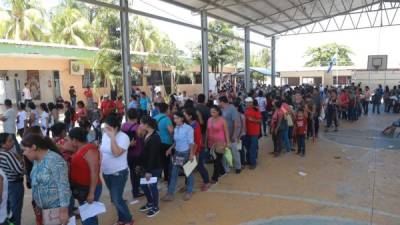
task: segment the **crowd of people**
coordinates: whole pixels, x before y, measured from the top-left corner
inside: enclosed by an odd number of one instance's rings
[[[159,199],[166,202],[174,200],[183,165],[196,159],[197,171],[200,175],[201,191],[206,191],[228,173],[240,174],[243,169],[256,170],[259,157],[259,139],[272,136],[274,157],[297,150],[298,155],[305,157],[308,140],[315,142],[320,131],[320,124],[326,122],[325,132],[338,131],[339,119],[353,121],[368,113],[369,104],[373,103],[373,112],[380,113],[380,104],[386,93],[380,85],[372,94],[368,88],[353,84],[344,88],[301,86],[293,87],[285,86],[281,87],[259,86],[247,93],[222,89],[215,93],[209,92],[208,100],[204,94],[187,96],[185,91],[180,95],[163,96],[160,91],[148,97],[145,92],[134,89],[129,103],[124,104],[121,96],[113,100],[107,95],[102,96],[99,104],[95,102],[90,87],[84,92],[86,99],[77,101],[75,90],[70,88],[70,101],[59,100],[54,103],[42,103],[37,106],[30,98],[19,104],[17,113],[10,99],[5,100],[6,111],[0,116],[4,130],[0,135],[0,190],[2,194],[0,208],[0,223],[20,225],[25,189],[23,180],[32,192],[32,207],[36,216],[36,225],[47,225],[51,219],[59,221],[51,224],[67,224],[69,218],[74,212],[75,201],[80,205],[100,200],[104,183],[110,194],[111,201],[117,212],[116,225],[134,224],[133,216],[127,205],[137,203],[137,199],[145,197],[146,203],[138,209],[151,218],[160,212]],[[186,201],[190,200],[195,190],[195,175],[191,173],[185,177],[184,186],[178,190]],[[130,183],[132,199],[126,202],[122,196],[128,179]],[[158,186],[163,181],[168,187],[166,193],[161,199]],[[96,216],[83,221],[84,225],[100,224]],[[157,177],[158,183],[140,184],[141,177],[148,181]],[[213,163],[213,168],[207,167],[206,163]],[[385,111],[392,109],[385,103]]]

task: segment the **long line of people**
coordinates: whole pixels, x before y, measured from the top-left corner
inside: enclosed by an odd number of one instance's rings
[[[50,214],[55,215],[60,224],[66,224],[70,215],[74,212],[75,199],[80,206],[86,202],[91,203],[100,199],[104,183],[109,191],[111,200],[117,212],[116,225],[134,224],[134,218],[127,205],[137,203],[139,198],[145,195],[146,203],[138,209],[149,217],[157,215],[160,211],[158,184],[140,185],[140,178],[149,180],[153,177],[159,178],[158,183],[164,182],[167,186],[167,192],[160,200],[171,201],[176,197],[176,187],[184,164],[196,158],[198,163],[197,169],[202,181],[200,191],[207,191],[211,185],[215,184],[233,168],[235,173],[239,174],[247,167],[252,170],[256,168],[259,155],[259,139],[271,135],[274,147],[271,153],[276,157],[287,152],[295,151],[294,144],[297,143],[297,153],[305,157],[307,138],[315,141],[318,137],[320,122],[327,120],[326,132],[334,125],[337,132],[338,118],[356,120],[361,114],[362,109],[367,114],[370,95],[368,86],[364,91],[353,85],[343,89],[300,86],[293,89],[287,86],[278,88],[260,87],[245,94],[222,90],[217,94],[210,94],[208,101],[203,93],[191,98],[186,96],[181,98],[171,95],[169,104],[165,103],[165,99],[158,92],[152,101],[144,92],[133,93],[123,124],[124,105],[120,97],[115,102],[104,96],[99,106],[96,102],[89,102],[94,108],[86,109],[84,101],[77,101],[77,108],[69,102],[60,103],[40,104],[38,111],[32,101],[27,101],[28,111],[24,103],[19,104],[18,113],[13,109],[11,100],[5,100],[6,111],[0,118],[3,122],[4,132],[0,136],[0,188],[2,195],[0,207],[0,224],[7,224],[10,220],[16,225],[20,225],[24,195],[24,175],[28,187],[32,189],[32,204],[36,217],[36,225],[49,224]],[[179,189],[185,201],[190,200],[195,190],[195,175],[191,174],[184,179],[185,186]],[[123,194],[128,179],[130,180],[132,197],[131,201],[124,201]],[[84,225],[99,224],[98,218],[94,217],[83,221]],[[381,87],[376,90],[372,101],[375,106],[381,92]],[[211,178],[206,165],[210,161],[214,164]],[[23,140],[18,143],[16,134]],[[60,111],[65,112],[61,121]]]

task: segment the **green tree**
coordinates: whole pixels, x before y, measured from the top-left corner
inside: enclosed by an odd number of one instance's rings
[[[310,57],[311,59],[307,62],[306,62],[305,66],[309,67],[322,66],[327,66],[330,64],[331,60],[334,56],[335,55],[337,55],[336,65],[345,66],[349,66],[354,65],[349,55],[353,54],[353,53],[350,48],[344,45],[340,45],[336,43],[331,43],[316,47],[312,47],[307,50],[305,54],[306,57]]]
[[[107,79],[109,79],[113,90],[116,90],[118,86],[122,87],[122,64],[120,46],[120,35],[118,31],[119,26],[119,17],[117,11],[115,11],[103,8],[98,8],[97,15],[93,22],[94,26],[102,37],[97,40],[97,45],[98,43],[100,49],[97,53],[92,64],[93,64],[93,69],[96,75],[95,84],[94,86],[97,87],[98,82],[100,78],[100,73],[104,73]],[[119,89],[119,93],[121,93],[123,89]]]
[[[75,8],[72,6],[65,6],[58,9],[52,18],[52,36],[51,40],[54,42],[64,44],[82,46],[87,46],[92,44],[93,42],[92,36],[90,35],[91,29],[91,25],[86,17],[82,13],[79,9]]]
[[[33,0],[4,0],[4,9],[0,9],[0,34],[1,38],[18,40],[41,41],[46,41],[48,37],[47,28],[47,24],[45,20],[44,11],[39,1]]]
[[[234,36],[233,26],[227,23],[215,20],[209,23],[209,30],[212,31],[208,33],[209,63],[210,67],[211,65],[212,72],[216,74],[219,73],[222,77],[224,66],[228,64],[234,64],[234,66],[238,66],[236,64],[243,59],[243,51],[240,46],[238,41],[226,36]],[[218,35],[217,33],[224,34],[225,36]]]
[[[146,53],[143,55],[135,55],[133,60],[141,65],[139,69],[143,75],[145,62],[149,63],[150,55],[148,54],[154,53],[156,49],[160,47],[160,33],[158,29],[147,19],[140,16],[133,16],[130,22],[130,43],[131,47],[130,47],[132,51],[141,52]],[[142,76],[134,78],[137,79],[142,79]],[[147,85],[147,82],[142,85]]]
[[[262,51],[255,54],[252,54],[250,60],[250,65],[253,67],[258,67],[269,68],[270,66],[270,54],[268,49],[264,48]]]

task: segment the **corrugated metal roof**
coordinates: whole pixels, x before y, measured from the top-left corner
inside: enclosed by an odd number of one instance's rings
[[[340,15],[348,14],[350,12],[358,10],[375,4],[379,4],[382,0],[163,0],[163,1],[197,12],[202,10],[206,10],[209,16],[229,22],[237,26],[242,27],[249,26],[251,31],[267,36],[272,36],[282,33],[317,22]]]

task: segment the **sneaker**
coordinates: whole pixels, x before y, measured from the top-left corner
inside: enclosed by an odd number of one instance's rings
[[[134,205],[140,202],[138,199],[132,199],[129,203],[129,205]]]
[[[218,183],[218,181],[214,180],[213,179],[210,183],[214,185]]]
[[[252,170],[256,169],[256,165],[252,165],[248,168],[251,170]]]
[[[241,172],[241,169],[236,169],[235,173],[238,174],[242,173]]]
[[[185,193],[184,197],[183,198],[184,201],[187,201],[191,199],[192,195],[192,193],[187,193],[189,192]]]
[[[146,204],[141,207],[139,209],[140,212],[146,212],[152,209],[152,206],[148,204]]]
[[[159,208],[154,208],[150,209],[147,213],[147,217],[151,218],[158,214],[160,212]]]
[[[169,202],[169,201],[173,201],[174,197],[172,195],[169,194],[165,195],[162,199],[162,201]]]
[[[218,177],[221,178],[222,178],[228,174],[225,172]]]

